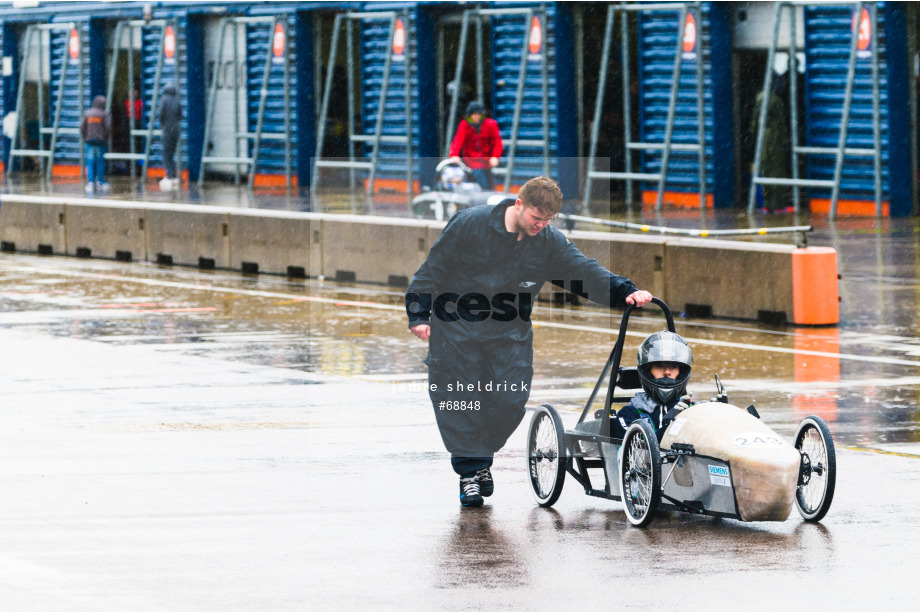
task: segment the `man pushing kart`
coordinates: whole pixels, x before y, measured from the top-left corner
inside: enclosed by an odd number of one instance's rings
[[[613,274],[593,259],[586,258],[559,230],[548,225],[561,209],[562,193],[556,182],[548,177],[535,177],[522,186],[517,198],[461,211],[451,219],[414,276],[405,295],[411,333],[428,342],[429,393],[440,432],[455,472],[460,476],[460,502],[465,507],[482,506],[484,497],[493,494],[494,484],[490,469],[494,457],[523,419],[533,373],[533,335],[530,317],[534,300],[546,280],[563,285],[584,298],[610,307],[643,306],[653,298],[649,292],[638,290],[629,279]]]

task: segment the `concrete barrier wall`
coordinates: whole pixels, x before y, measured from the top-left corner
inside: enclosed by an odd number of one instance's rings
[[[667,295],[673,298],[673,309],[691,314],[711,315],[750,319],[757,319],[760,312],[791,315],[792,299],[792,254],[794,246],[723,241],[712,241],[705,239],[673,239],[668,241],[666,266],[668,273]]]
[[[147,208],[147,252],[150,260],[175,264],[220,268],[231,268],[230,250],[230,214],[228,210],[214,207],[178,206],[163,205]]]
[[[666,300],[674,311],[684,311],[689,315],[754,319],[768,322],[819,325],[837,324],[839,320],[839,302],[836,251],[831,248],[798,248],[788,245],[688,238],[667,240],[665,267],[667,274]]]
[[[0,206],[0,241],[20,251],[54,253],[76,255],[78,248],[84,248],[82,255],[124,259],[126,252],[135,260],[230,269],[406,286],[445,226],[444,222],[197,206],[5,195]],[[836,252],[830,248],[796,248],[790,245],[576,231],[567,235],[588,258],[595,258],[602,265],[665,300],[676,313],[814,325],[833,325],[839,321]],[[558,288],[547,283],[541,295],[548,300]]]
[[[323,221],[323,269],[326,277],[347,281],[362,281],[395,285],[407,285],[415,271],[424,261],[430,248],[429,237],[429,223],[424,221],[344,215],[340,216],[326,216]]]
[[[19,251],[34,252],[42,251],[44,253],[66,254],[65,209],[63,203],[51,203],[40,206],[27,202],[18,202],[7,196],[3,195],[0,207],[0,243]]]
[[[650,291],[656,296],[663,297],[665,293],[665,280],[664,265],[666,240],[662,237],[586,231],[572,231],[566,235],[586,257],[596,259],[600,265],[617,274],[628,278],[639,288]],[[561,291],[557,285],[546,284],[537,299],[551,300],[551,295]],[[571,291],[568,285],[564,290]]]
[[[105,205],[81,204],[66,206],[65,224],[67,240],[66,247],[66,254],[87,257],[113,258],[127,261],[148,259],[146,241],[146,208],[142,205],[129,204],[120,206]],[[7,206],[5,201],[0,207],[0,211]]]
[[[270,211],[235,211],[230,214],[230,268],[257,272],[313,277],[323,276],[322,253],[323,220],[321,215]]]

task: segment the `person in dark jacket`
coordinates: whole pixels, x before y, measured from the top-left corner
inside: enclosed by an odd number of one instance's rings
[[[462,161],[470,168],[477,183],[484,189],[492,189],[494,184],[491,169],[497,166],[503,150],[503,146],[497,122],[493,119],[485,117],[485,108],[481,102],[472,100],[467,107],[466,116],[460,123],[456,134],[452,142],[449,153],[450,158],[458,162]]]
[[[177,176],[176,151],[180,133],[181,109],[175,85],[169,82],[164,88],[160,104],[159,115],[160,126],[163,136],[163,155],[166,177],[160,184],[162,189],[176,189],[180,185]]]
[[[585,298],[607,306],[643,305],[652,299],[651,294],[637,289],[629,279],[615,275],[593,260],[587,258],[557,229],[548,225],[561,208],[562,194],[555,180],[540,176],[525,183],[516,199],[507,199],[497,205],[473,206],[454,215],[412,279],[405,298],[410,330],[416,337],[428,341],[429,394],[440,433],[455,471],[460,477],[460,499],[463,506],[479,506],[495,489],[490,469],[495,452],[501,449],[524,417],[533,371],[533,334],[530,317],[535,297],[546,280],[566,287]]]
[[[87,179],[86,192],[91,195],[96,191],[107,192],[109,187],[104,178],[105,174],[105,156],[109,138],[112,132],[112,123],[111,116],[105,111],[106,97],[99,95],[94,98],[91,108],[84,114],[80,126],[80,133],[86,146]]]
[[[630,425],[637,420],[646,419],[651,423],[660,441],[671,422],[678,413],[692,404],[686,390],[692,367],[692,353],[690,347],[682,337],[669,331],[662,331],[651,335],[641,344],[637,356],[637,367],[643,392],[636,394],[629,404],[618,411],[612,426],[612,433],[614,437],[622,438]]]
[[[774,75],[771,90],[768,97],[760,173],[761,177],[789,177],[789,137],[790,129],[784,99],[787,81],[784,76]],[[789,206],[790,198],[788,187],[781,185],[758,185],[762,192],[763,205],[766,212],[771,213],[784,210]],[[752,142],[756,143],[759,128],[760,114],[765,93],[761,90],[755,98],[749,132]]]

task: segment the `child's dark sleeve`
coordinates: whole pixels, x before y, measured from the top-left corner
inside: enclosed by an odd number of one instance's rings
[[[640,419],[640,414],[638,410],[630,404],[621,409],[612,417],[611,436],[617,438],[623,438],[628,427],[636,420]]]

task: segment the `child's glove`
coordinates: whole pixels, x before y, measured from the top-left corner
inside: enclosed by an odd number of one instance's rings
[[[679,401],[674,407],[672,411],[678,413],[688,408],[694,404],[691,400],[692,393],[688,393],[688,394],[681,396]]]
[[[682,396],[678,402],[665,416],[665,420],[672,420],[681,412],[694,404],[691,400],[692,392]]]

